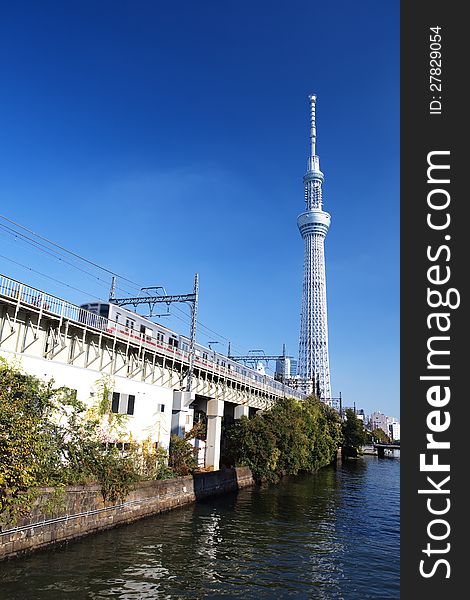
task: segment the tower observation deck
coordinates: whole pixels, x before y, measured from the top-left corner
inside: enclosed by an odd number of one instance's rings
[[[299,351],[298,372],[301,386],[306,393],[317,393],[324,402],[331,404],[331,391],[328,344],[327,307],[324,241],[329,228],[331,217],[322,207],[322,188],[324,176],[321,170],[319,157],[316,153],[316,95],[310,95],[310,154],[304,179],[306,210],[298,216],[297,223],[305,244]]]

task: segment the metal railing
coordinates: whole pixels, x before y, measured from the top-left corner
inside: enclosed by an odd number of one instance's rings
[[[69,302],[17,281],[0,274],[0,294],[41,311],[53,314],[58,317],[73,321],[93,327],[97,329],[106,329],[108,319],[95,314]]]
[[[0,274],[0,294],[17,302],[17,306],[24,304],[33,308],[42,314],[51,314],[62,319],[72,321],[80,325],[117,336],[124,341],[129,341],[131,334],[133,343],[146,345],[155,352],[154,340],[150,343],[146,334],[126,328],[129,333],[120,334],[116,328],[123,325],[112,321],[107,318],[87,310],[62,299]],[[272,390],[301,399],[305,396],[293,389],[267,377],[260,375],[254,371],[247,376],[228,369],[215,364],[210,364],[207,360],[207,368],[226,378],[237,380],[256,388],[264,390]],[[172,355],[177,354],[185,361],[189,360],[189,353],[159,340],[158,344],[162,346],[164,351]],[[203,362],[198,358],[195,362]]]

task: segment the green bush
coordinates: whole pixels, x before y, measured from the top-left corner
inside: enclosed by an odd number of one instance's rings
[[[97,455],[93,471],[99,482],[104,500],[112,502],[124,501],[129,493],[140,478],[135,466],[134,462],[130,456],[124,456],[115,448],[111,448]]]
[[[342,427],[343,433],[343,455],[355,457],[360,449],[367,441],[367,434],[362,421],[358,419],[353,409],[346,409],[346,419],[343,423]]]
[[[157,445],[149,439],[145,439],[135,452],[135,462],[140,465],[139,473],[144,480],[156,480],[167,479],[175,476],[175,474],[169,466],[168,463],[168,453],[164,448],[155,446]]]
[[[173,434],[170,438],[169,455],[168,467],[178,476],[184,476],[193,473],[197,468],[197,460],[195,454],[195,448],[190,442],[187,434],[183,439]]]
[[[380,428],[375,428],[370,434],[370,436],[373,442],[377,441],[380,443],[390,443],[391,441],[390,437]]]
[[[338,414],[313,396],[303,401],[287,398],[278,400],[270,410],[258,413],[252,420],[245,417],[236,422],[227,432],[227,453],[234,464],[250,466],[256,481],[276,481],[283,475],[304,472],[312,472],[330,463],[335,459],[337,450],[342,440],[341,426]]]
[[[71,484],[80,484],[98,481],[101,485],[103,498],[113,501],[124,498],[139,477],[139,471],[133,459],[111,447],[104,447],[100,437],[99,419],[89,418],[85,405],[77,400],[75,392],[65,387],[54,388],[53,381],[45,382],[33,376],[23,373],[0,358],[0,522],[13,523],[29,511],[37,496],[37,488],[41,486],[54,486],[58,488]]]
[[[267,421],[261,417],[257,416],[251,419],[244,416],[233,424],[227,431],[227,447],[226,451],[232,462],[237,465],[249,466],[256,480],[275,480],[274,474],[278,472],[278,463],[280,453],[276,445],[276,437],[272,431]]]

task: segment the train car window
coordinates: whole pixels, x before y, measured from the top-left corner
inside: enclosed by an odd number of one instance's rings
[[[116,313],[115,318],[116,323],[120,322],[119,321],[120,315],[121,317],[120,313]]]
[[[169,340],[169,345],[174,347],[177,348],[178,348],[178,340],[174,338],[170,337]]]
[[[207,353],[203,353],[202,356],[202,357],[204,360],[208,360],[208,355]]]
[[[164,336],[161,332],[157,332],[157,340],[161,342],[165,341],[164,340]]]
[[[134,328],[134,321],[131,319],[126,319],[126,327],[130,328],[132,331]]]
[[[104,317],[108,317],[109,309],[109,305],[107,304],[101,304],[100,303],[99,314]]]

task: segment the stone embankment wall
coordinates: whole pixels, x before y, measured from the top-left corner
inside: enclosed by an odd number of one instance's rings
[[[5,526],[0,531],[0,560],[116,526],[124,524],[208,497],[236,490],[254,484],[251,472],[247,467],[241,467],[219,471],[199,474],[166,480],[142,482],[128,495],[124,502],[118,504],[104,503],[99,486],[95,485],[66,487],[63,500],[57,509],[46,515],[37,508],[33,509],[28,517],[14,526]],[[57,505],[53,488],[41,488],[36,504],[39,508],[47,503],[51,506]]]

